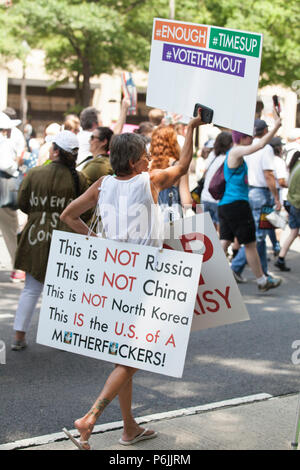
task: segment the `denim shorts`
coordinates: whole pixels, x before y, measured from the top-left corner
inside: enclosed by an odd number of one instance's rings
[[[202,201],[204,207],[204,211],[207,212],[209,212],[212,219],[213,223],[217,224],[219,223],[218,212],[218,203],[211,202],[207,201]]]
[[[292,229],[300,228],[300,209],[298,209],[294,206],[290,204],[289,221],[289,227]]]

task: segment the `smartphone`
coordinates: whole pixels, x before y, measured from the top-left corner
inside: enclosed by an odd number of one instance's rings
[[[201,118],[203,122],[207,123],[211,123],[213,118],[213,110],[210,108],[198,103],[196,103],[194,110],[193,116],[196,117],[198,116],[198,109],[201,108]]]
[[[274,106],[279,117],[281,110],[279,100],[277,95],[273,95],[273,98],[272,96]]]

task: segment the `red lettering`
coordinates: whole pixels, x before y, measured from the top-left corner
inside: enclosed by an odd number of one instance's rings
[[[84,303],[84,299],[90,306],[91,302],[93,306],[97,306],[98,307],[102,302],[102,307],[104,307],[105,301],[107,298],[107,296],[101,296],[97,294],[92,295],[90,292],[89,297],[83,292],[82,297],[81,303]]]
[[[231,308],[231,305],[228,299],[229,299],[229,296],[230,286],[227,286],[226,289],[224,296],[221,291],[218,290],[220,289],[216,289],[216,292],[223,298],[225,302],[227,307],[230,308]]]
[[[131,293],[133,286],[133,282],[138,278],[131,276],[127,276],[123,274],[119,274],[119,275],[115,277],[115,273],[113,273],[112,277],[110,280],[108,276],[104,271],[102,281],[102,285],[103,287],[106,279],[112,288],[113,287],[115,286],[118,290],[125,290],[129,285],[129,290]]]
[[[194,311],[195,314],[197,315],[204,314],[206,313],[200,298],[199,294],[197,294],[196,299],[197,302],[200,308],[201,312],[202,313],[200,313],[195,310]]]
[[[171,334],[171,335],[165,344],[166,347],[169,343],[172,344],[174,348],[176,347],[175,344],[175,342],[173,334]]]
[[[190,245],[190,242],[197,240],[199,240],[203,242],[205,247],[205,251],[203,254],[203,262],[207,261],[212,257],[213,253],[213,245],[209,238],[205,235],[200,233],[192,233],[188,234],[185,234],[180,238],[182,246],[184,251],[189,252],[193,252],[193,251]]]
[[[207,307],[207,310],[211,312],[215,312],[219,310],[220,306],[218,302],[213,299],[206,297],[210,294],[213,294],[213,291],[206,291],[203,293],[203,297],[205,301],[211,303],[215,304],[215,308]]]
[[[133,334],[131,335],[128,334],[127,336],[130,338],[134,338],[135,337],[135,333],[134,328],[135,330],[135,325],[129,325],[129,329],[128,327],[129,331]]]
[[[131,263],[132,260],[132,267],[134,267],[135,266],[136,258],[139,254],[138,252],[130,252],[127,250],[122,250],[122,251],[118,253],[118,249],[116,249],[114,255],[111,252],[109,248],[107,248],[106,251],[105,258],[105,262],[107,262],[108,256],[109,255],[112,261],[115,263],[118,261],[121,265],[125,266]],[[124,256],[125,253],[125,258]]]
[[[76,325],[80,327],[83,326],[84,322],[83,321],[84,314],[79,314],[75,313],[74,321],[74,325]]]
[[[123,332],[124,327],[124,323],[122,323],[122,327],[120,333],[118,330],[117,332],[118,326],[118,322],[116,322],[115,327],[115,332],[117,335],[121,335]]]

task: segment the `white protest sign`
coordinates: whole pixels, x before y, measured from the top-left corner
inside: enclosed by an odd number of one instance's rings
[[[187,346],[190,332],[201,267],[202,255],[167,250],[119,242],[60,231],[53,231],[38,328],[37,343],[103,360],[176,377],[181,377],[183,371]]]
[[[203,255],[203,260],[199,285],[194,311],[194,316],[192,326],[192,331],[205,329],[238,322],[250,319],[239,289],[234,278],[227,259],[222,248],[214,226],[209,213],[195,215],[196,216],[175,221],[172,230],[173,234],[170,234],[170,229],[168,224],[166,224],[165,233],[168,234],[165,238],[164,247],[176,250],[183,250],[187,252],[200,253]]]
[[[213,123],[220,126],[252,135],[253,131],[257,93],[260,70],[263,36],[259,34],[211,26],[154,18],[146,104],[150,106],[192,117],[195,104],[199,103],[213,109],[214,113]]]

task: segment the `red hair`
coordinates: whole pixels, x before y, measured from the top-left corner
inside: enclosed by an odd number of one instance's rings
[[[164,169],[168,167],[170,158],[177,160],[179,160],[180,152],[180,147],[177,141],[177,134],[172,126],[159,126],[153,131],[151,140],[150,151],[152,159],[151,164],[151,169]]]

